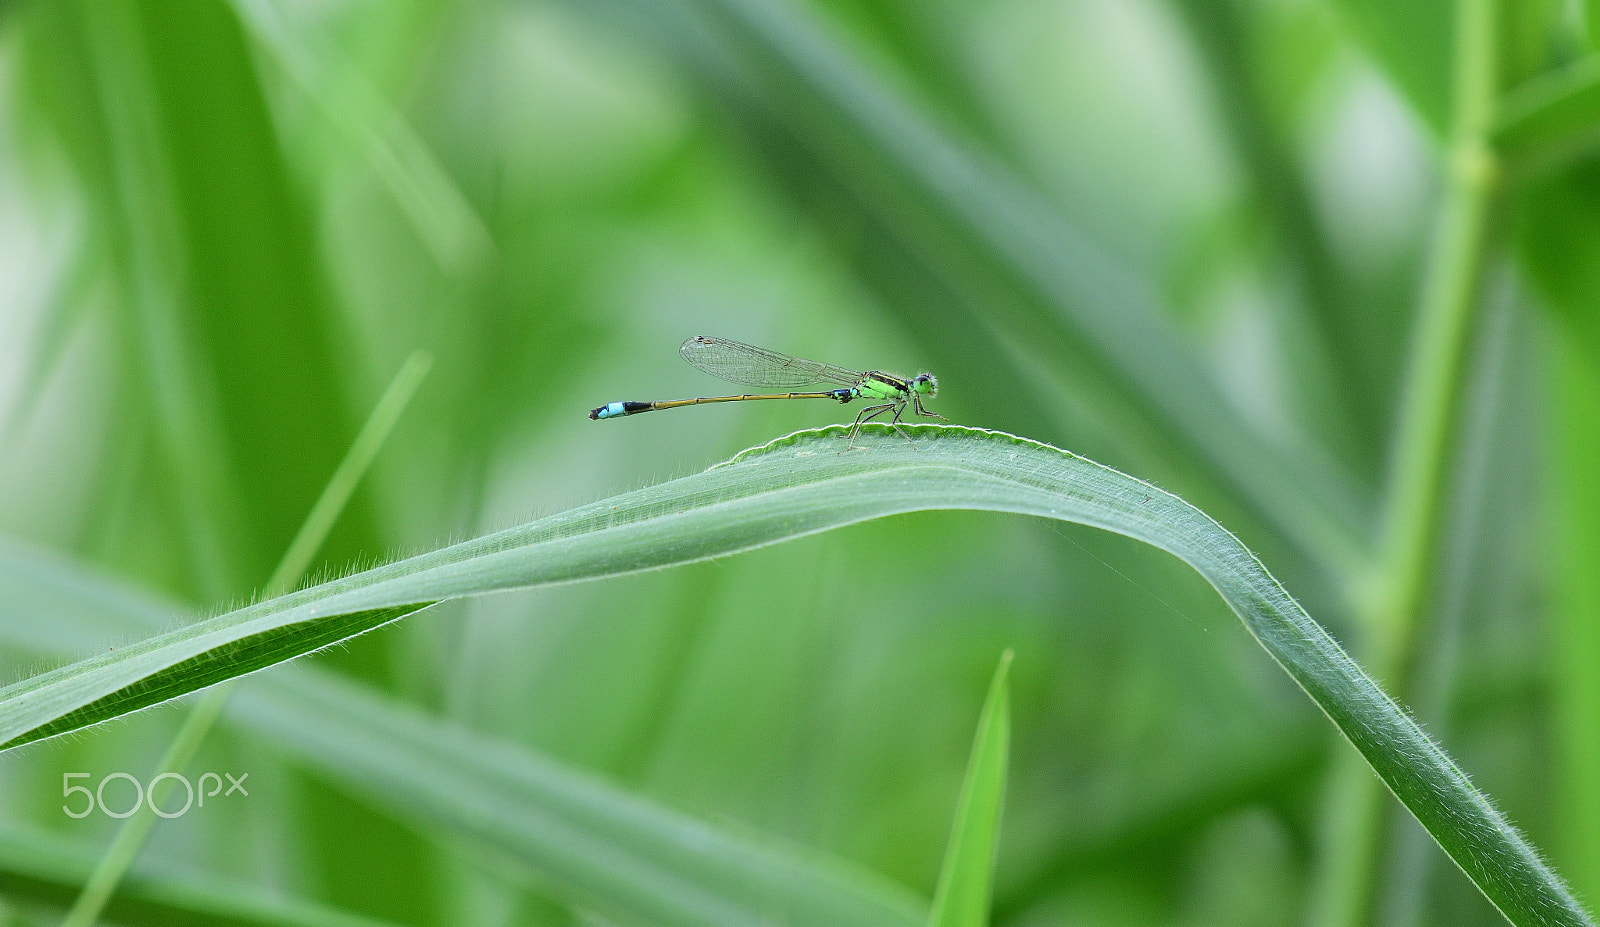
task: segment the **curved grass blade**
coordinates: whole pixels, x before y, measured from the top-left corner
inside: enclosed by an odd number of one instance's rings
[[[347,788],[348,794],[416,827],[442,834],[453,845],[470,845],[534,871],[552,897],[572,906],[605,913],[625,924],[739,927],[769,918],[792,927],[921,927],[928,902],[876,874],[819,853],[681,813],[501,738],[476,733],[388,700],[370,689],[308,667],[287,667],[246,680],[227,707],[227,719]],[[176,609],[51,557],[0,546],[0,644],[39,656],[84,649],[117,635],[154,630]],[[41,873],[39,864],[54,856],[12,852],[5,826],[0,826],[0,888],[15,898],[64,904],[83,883],[91,861],[57,865]],[[145,883],[135,874],[120,885],[107,910],[119,914],[144,897]],[[60,620],[45,627],[21,620],[47,603]],[[206,922],[169,913],[153,923]]]
[[[983,927],[988,923],[992,883],[1007,777],[1010,731],[1008,673],[1014,654],[1008,649],[1000,659],[982,710],[932,908],[927,927]]]
[[[1451,760],[1292,598],[1243,544],[1209,517],[1170,493],[1068,452],[1011,435],[953,426],[913,426],[915,446],[882,427],[868,430],[861,452],[841,454],[842,426],[786,436],[705,471],[250,606],[0,689],[0,743],[8,747],[75,730],[126,712],[132,695],[150,704],[327,644],[342,632],[357,633],[447,598],[615,575],[712,558],[891,514],[934,509],[989,510],[1063,519],[1127,535],[1172,553],[1198,571],[1221,595],[1258,641],[1334,722],[1401,801],[1480,888],[1516,924],[1593,924],[1562,882]]]
[[[7,748],[70,732],[198,691],[357,636],[435,604],[424,602],[390,607],[342,611],[324,618],[306,617],[289,624],[276,624],[269,619],[238,625],[229,621],[237,612],[204,621],[23,680],[0,691],[0,736],[17,732],[0,746]]]

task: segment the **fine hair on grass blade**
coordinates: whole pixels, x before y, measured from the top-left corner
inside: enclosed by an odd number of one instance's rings
[[[0,689],[0,744],[10,747],[75,730],[319,648],[448,598],[617,575],[711,558],[892,514],[938,509],[988,510],[1072,521],[1139,539],[1177,556],[1207,579],[1258,641],[1323,710],[1445,851],[1515,924],[1592,924],[1560,879],[1441,749],[1300,606],[1239,540],[1199,510],[1164,490],[1068,452],[1009,434],[946,425],[910,427],[918,440],[913,447],[885,427],[863,432],[861,453],[842,455],[843,427],[800,432],[744,452],[701,473],[616,496],[500,532],[264,601]]]

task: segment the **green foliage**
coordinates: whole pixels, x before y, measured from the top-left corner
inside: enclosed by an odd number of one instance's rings
[[[1442,752],[1298,605],[1231,534],[1176,496],[1077,456],[1009,435],[951,426],[915,426],[922,444],[904,440],[888,426],[874,425],[853,453],[839,447],[844,427],[798,433],[743,453],[696,476],[685,477],[254,605],[0,689],[0,745],[13,746],[69,732],[326,646],[454,597],[617,575],[724,555],[886,515],[939,508],[960,508],[1029,514],[1077,522],[1135,537],[1178,556],[1207,579],[1261,643],[1353,743],[1392,790],[1494,902],[1513,919],[1572,924],[1589,922],[1565,888]]]
[[[902,0],[499,0],[476,3],[237,0],[33,0],[0,16],[0,658],[6,689],[0,764],[0,921],[55,924],[119,822],[60,814],[63,772],[153,777],[181,713],[152,706],[223,679],[245,677],[192,767],[250,771],[250,800],[156,822],[107,916],[148,923],[923,924],[957,854],[986,874],[987,847],[962,855],[949,824],[973,750],[972,716],[1002,650],[1014,648],[1005,821],[987,904],[993,924],[1296,924],[1431,927],[1582,918],[1527,846],[1537,844],[1584,898],[1600,894],[1593,569],[1600,103],[1595,4],[1532,0],[907,3]],[[1021,494],[1062,515],[1059,455],[954,430],[846,455],[782,444],[701,473],[707,462],[852,413],[825,403],[746,403],[594,423],[581,414],[602,401],[705,395],[715,388],[671,350],[701,332],[856,367],[939,373],[941,414],[1071,449],[1184,498],[1222,524],[1149,545],[1058,519],[995,517]],[[357,425],[419,350],[435,364],[390,439],[350,453]],[[1283,580],[1214,587],[1223,548]],[[1230,603],[1290,673],[1278,673],[1229,615]],[[310,587],[282,596],[324,531]]]

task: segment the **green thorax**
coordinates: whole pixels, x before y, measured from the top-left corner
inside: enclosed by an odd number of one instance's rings
[[[908,398],[909,386],[907,382],[891,375],[876,371],[869,371],[855,389],[857,396],[869,400],[894,401],[903,401]]]

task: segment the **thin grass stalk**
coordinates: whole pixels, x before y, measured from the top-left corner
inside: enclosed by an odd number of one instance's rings
[[[1459,0],[1456,10],[1455,130],[1447,152],[1447,188],[1434,239],[1394,438],[1392,463],[1384,507],[1379,565],[1358,597],[1362,630],[1368,638],[1370,664],[1401,700],[1429,600],[1429,582],[1438,549],[1448,465],[1458,429],[1465,361],[1479,303],[1499,171],[1488,137],[1494,121],[1496,86],[1496,0]],[[1313,889],[1313,923],[1327,927],[1368,923],[1382,872],[1379,859],[1387,807],[1383,788],[1353,753],[1336,765],[1324,836],[1324,858]]]

